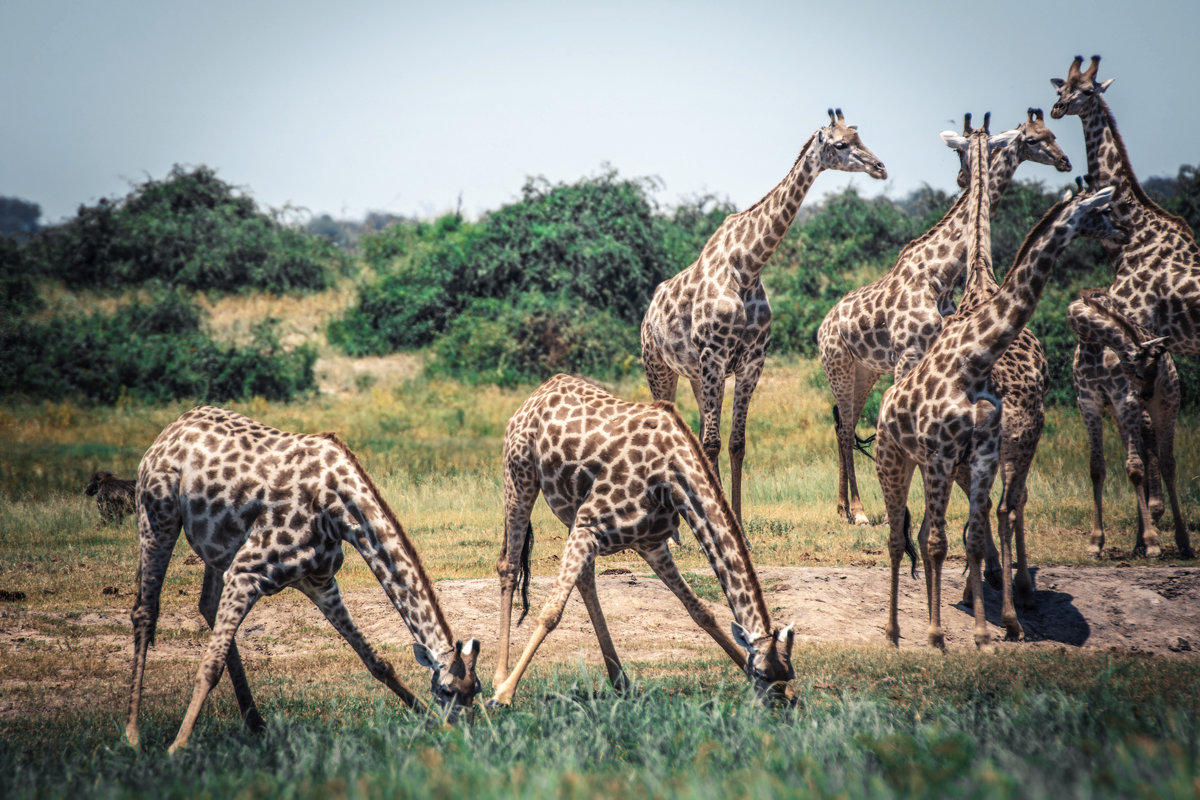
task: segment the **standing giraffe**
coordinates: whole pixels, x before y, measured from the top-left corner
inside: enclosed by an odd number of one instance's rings
[[[765,696],[789,695],[785,682],[795,675],[789,660],[794,638],[792,626],[774,630],[740,526],[727,502],[715,472],[697,440],[669,402],[646,404],[621,401],[584,379],[559,374],[549,379],[524,402],[507,425],[503,449],[505,536],[497,566],[501,588],[499,652],[492,704],[509,705],[519,682],[542,641],[557,626],[571,591],[577,585],[600,644],[610,681],[619,689],[627,684],[603,615],[595,588],[594,558],[628,549],[636,550],[683,603],[694,621],[713,638]],[[530,516],[539,492],[569,531],[557,579],[539,617],[537,627],[512,672],[507,671],[513,595],[520,578],[526,611],[532,531]],[[679,573],[668,548],[667,539],[679,537],[678,522],[681,515],[692,530],[718,578],[735,617],[732,639],[720,628],[706,602],[698,598]]]
[[[652,395],[657,400],[674,401],[679,375],[689,379],[702,415],[702,439],[704,451],[719,476],[720,422],[726,377],[734,375],[735,383],[729,449],[732,478],[730,498],[735,516],[741,523],[742,467],[745,451],[745,428],[750,400],[761,374],[770,337],[771,308],[761,280],[762,269],[787,232],[810,186],[821,171],[828,169],[866,173],[875,179],[886,179],[886,168],[860,140],[856,127],[845,125],[841,109],[829,110],[830,124],[810,135],[789,173],[763,198],[747,210],[729,216],[709,239],[696,262],[657,287],[641,326],[642,360]]]
[[[1081,70],[1082,56],[1076,56],[1065,79],[1050,79],[1059,96],[1050,113],[1057,119],[1069,114],[1079,115],[1084,132],[1090,178],[1098,185],[1114,187],[1114,218],[1132,233],[1128,243],[1104,242],[1104,249],[1114,269],[1114,281],[1106,291],[1087,294],[1068,307],[1069,321],[1084,345],[1109,346],[1118,357],[1127,378],[1130,402],[1136,402],[1144,383],[1152,383],[1155,349],[1165,337],[1165,349],[1177,354],[1200,355],[1200,252],[1193,233],[1184,220],[1167,212],[1150,200],[1138,181],[1113,116],[1103,96],[1114,79],[1098,82],[1096,77],[1100,56],[1093,56],[1088,70]],[[1145,503],[1143,446],[1139,443],[1127,463],[1127,473]],[[1176,525],[1176,544],[1181,558],[1194,558],[1185,525]],[[1141,341],[1130,332],[1143,328],[1155,339]],[[1136,439],[1141,437],[1136,428],[1131,434]]]
[[[892,268],[884,276],[845,295],[827,314],[816,333],[819,353],[835,402],[835,425],[839,463],[837,512],[853,524],[870,524],[860,499],[853,460],[856,426],[871,390],[882,376],[895,372],[897,378],[916,364],[940,331],[944,316],[953,310],[951,295],[966,262],[967,247],[965,234],[968,215],[968,193],[964,190],[936,226],[904,247]],[[1070,171],[1071,164],[1044,123],[1042,110],[1030,108],[1025,122],[996,141],[990,164],[989,207],[995,211],[1018,166],[1027,160],[1053,166],[1061,172]],[[965,166],[959,173],[959,186],[967,187]],[[964,136],[970,125],[969,113],[964,121]]]
[[[1062,250],[1076,235],[1123,236],[1106,215],[1111,189],[1060,200],[1027,236],[1003,283],[985,302],[951,316],[920,362],[899,378],[885,394],[881,406],[876,444],[878,473],[890,526],[891,588],[887,636],[894,646],[900,637],[897,613],[899,562],[910,540],[910,519],[906,504],[914,468],[921,468],[926,508],[919,539],[928,596],[930,646],[944,649],[944,634],[940,620],[942,567],[947,551],[945,513],[955,475],[965,464],[970,476],[968,529],[966,544],[975,621],[973,638],[980,648],[990,641],[983,604],[981,571],[987,508],[1001,449],[1001,401],[990,378],[991,368],[1024,327],[1033,312],[1052,267]],[[990,261],[990,238],[987,134],[979,129],[969,133],[968,269],[976,269],[978,260]],[[1010,583],[1005,579],[1002,616],[1008,638],[1020,637],[1021,630],[1012,602]],[[1002,540],[1002,574],[1007,576],[1011,567],[1010,547]],[[943,135],[953,147],[955,135]]]
[[[1178,537],[1178,528],[1184,524],[1175,481],[1174,430],[1180,407],[1180,389],[1178,375],[1170,354],[1163,354],[1148,398],[1141,402],[1131,402],[1128,381],[1115,352],[1110,349],[1082,343],[1075,350],[1073,372],[1078,404],[1088,436],[1094,512],[1088,555],[1100,557],[1104,544],[1102,500],[1106,469],[1103,447],[1103,414],[1106,409],[1111,413],[1126,450],[1126,464],[1142,460],[1138,453],[1138,447],[1145,447],[1145,492],[1139,492],[1131,475],[1138,501],[1138,526],[1134,552],[1156,557],[1161,553],[1155,524],[1164,513],[1162,490],[1165,481]]]
[[[347,541],[361,553],[415,639],[414,652],[419,663],[432,670],[432,694],[441,706],[470,706],[480,687],[475,672],[478,641],[456,642],[439,606],[435,590],[401,525],[349,448],[334,434],[305,435],[283,432],[228,410],[205,406],[186,412],[161,432],[139,464],[136,493],[140,549],[137,597],[133,608],[134,662],[126,735],[131,746],[138,747],[138,714],[147,649],[153,643],[164,576],[181,528],[206,567],[199,608],[213,632],[196,678],[191,701],[170,753],[187,744],[203,702],[227,665],[243,718],[251,728],[262,730],[263,722],[252,698],[233,637],[257,598],[291,586],[307,595],[358,654],[372,674],[412,708],[418,701],[400,680],[391,665],[366,642],[345,608],[334,575],[343,562],[342,543]]]

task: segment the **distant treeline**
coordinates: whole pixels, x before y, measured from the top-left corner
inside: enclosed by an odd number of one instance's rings
[[[163,180],[137,184],[126,198],[83,207],[64,225],[40,229],[21,200],[6,205],[23,214],[21,238],[0,238],[0,353],[0,393],[36,397],[74,395],[105,403],[122,392],[157,400],[181,396],[218,400],[257,394],[281,398],[312,389],[312,350],[284,353],[265,323],[250,350],[221,349],[210,341],[188,292],[309,291],[322,289],[358,270],[358,302],[328,329],[329,341],[350,355],[380,354],[411,348],[431,348],[430,370],[462,380],[513,385],[567,370],[606,379],[638,370],[638,326],[655,285],[691,263],[733,206],[711,195],[664,209],[654,202],[654,180],[621,178],[613,169],[568,185],[529,179],[519,200],[472,222],[452,213],[433,220],[412,220],[375,213],[359,224],[318,217],[302,229],[283,225],[205,167],[189,170],[177,167]],[[827,311],[846,292],[883,274],[906,243],[926,230],[949,208],[954,196],[925,187],[900,199],[860,197],[853,188],[806,205],[763,274],[774,308],[773,352],[815,356],[815,331]],[[1073,402],[1070,362],[1076,338],[1066,322],[1065,308],[1081,288],[1111,283],[1111,269],[1096,243],[1078,239],[1065,254],[1031,324],[1051,359],[1051,402]],[[110,290],[153,287],[157,300],[127,308],[119,316],[35,321],[37,279]],[[1009,189],[992,224],[994,265],[1002,277],[1029,229],[1063,191],[1020,180]],[[1200,222],[1200,171],[1185,165],[1176,177],[1143,182],[1152,198],[1196,227]],[[1180,360],[1186,403],[1200,402],[1200,378],[1193,364]],[[25,378],[25,365],[56,363],[57,381],[39,383]],[[178,351],[146,344],[152,334],[188,344]],[[88,361],[82,353],[93,353],[86,377],[68,362]],[[181,323],[178,328],[142,321],[166,318]]]

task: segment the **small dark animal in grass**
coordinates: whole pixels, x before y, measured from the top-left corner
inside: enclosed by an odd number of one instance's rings
[[[85,490],[86,495],[95,497],[100,516],[104,524],[120,524],[126,515],[135,513],[135,480],[120,478],[109,472],[99,470],[91,478]]]

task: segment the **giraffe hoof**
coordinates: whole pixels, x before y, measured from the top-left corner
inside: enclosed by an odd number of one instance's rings
[[[1196,557],[1193,549],[1188,545],[1183,545],[1178,547],[1178,557],[1181,559],[1191,560]]]
[[[503,702],[495,698],[491,698],[483,705],[488,709],[510,708],[510,703]]]
[[[258,709],[252,707],[246,713],[244,717],[244,723],[249,731],[255,734],[263,734],[266,730],[266,724],[263,718],[257,710]]]
[[[870,526],[871,522],[865,513],[860,512],[854,515],[853,523],[858,526]]]

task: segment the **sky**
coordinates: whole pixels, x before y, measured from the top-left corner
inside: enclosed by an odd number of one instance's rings
[[[1080,119],[1051,120],[1052,77],[1064,77],[1074,55],[1102,55],[1099,78],[1116,78],[1106,94],[1140,178],[1176,175],[1181,164],[1199,164],[1200,91],[1190,70],[1200,29],[1200,3],[1184,0],[968,3],[843,0],[640,2],[330,2],[5,0],[0,9],[0,194],[39,203],[45,225],[72,216],[80,204],[125,195],[133,183],[165,176],[173,165],[206,165],[266,207],[359,220],[368,210],[427,218],[459,208],[472,219],[517,199],[528,176],[569,183],[614,167],[622,177],[655,177],[654,200],[665,207],[711,194],[744,209],[783,178],[811,131],[827,123],[826,108],[837,106],[887,168],[887,181],[829,171],[817,177],[807,203],[852,185],[862,194],[901,197],[923,185],[954,192],[958,161],[937,136],[942,129],[961,129],[962,113],[991,111],[993,132],[1018,126],[1029,106],[1040,106],[1079,175],[1086,164]],[[1047,166],[1026,163],[1016,176],[1059,187],[1070,180]]]

